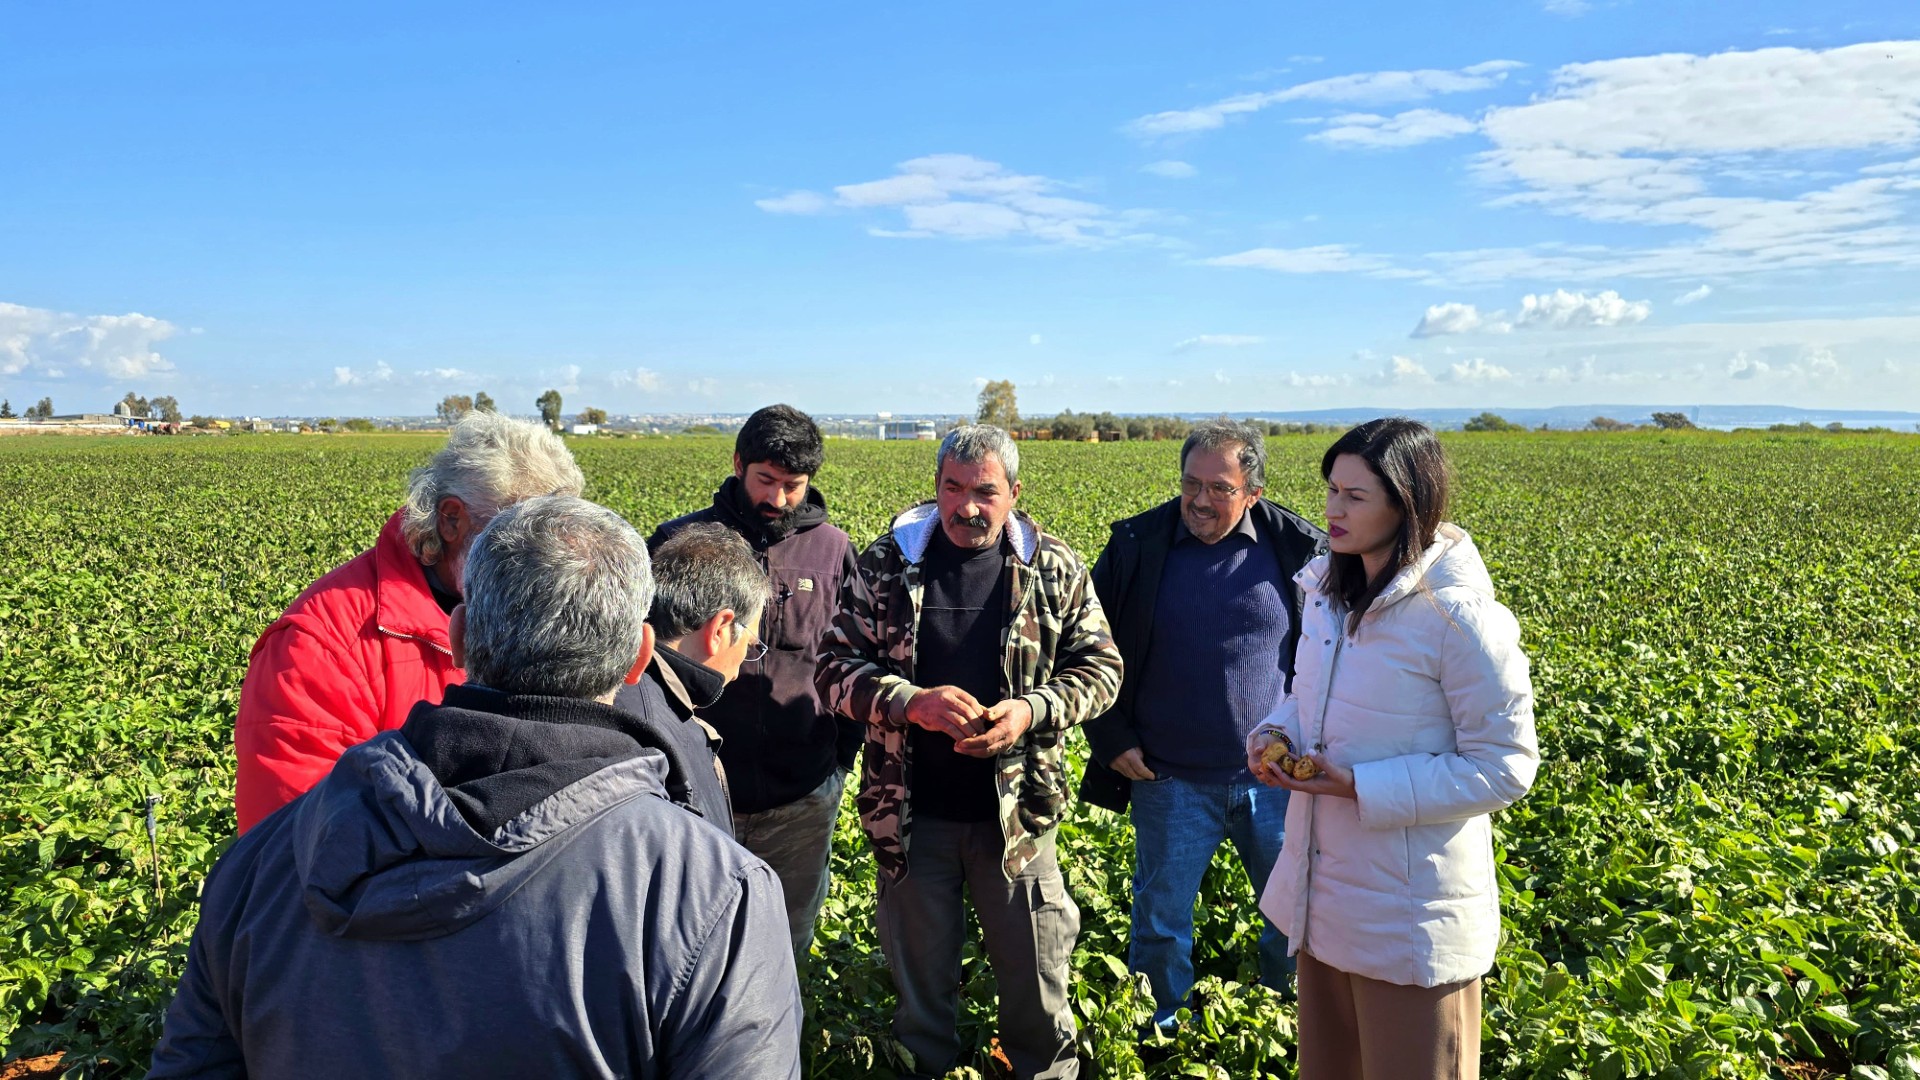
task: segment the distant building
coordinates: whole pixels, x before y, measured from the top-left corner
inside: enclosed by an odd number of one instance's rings
[[[931,441],[936,438],[936,424],[928,419],[915,421],[886,421],[881,424],[881,438],[887,440],[920,440]]]
[[[568,430],[570,434],[579,436],[584,435],[593,435],[597,433],[599,429],[599,425],[588,423],[572,423]]]

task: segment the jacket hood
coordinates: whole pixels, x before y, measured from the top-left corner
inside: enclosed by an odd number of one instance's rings
[[[346,751],[329,777],[289,811],[295,867],[308,913],[322,930],[337,937],[382,940],[421,940],[449,935],[487,915],[543,869],[569,845],[553,842],[606,811],[640,796],[665,796],[666,758],[649,747],[591,772],[532,804],[483,838],[463,816],[432,771],[401,731],[390,731]]]
[[[908,508],[894,519],[890,532],[907,563],[918,565],[922,561],[936,529],[940,527],[938,503],[930,500]],[[1041,531],[1031,517],[1016,508],[1009,517],[1006,530],[1017,558],[1024,564],[1031,564],[1037,552]]]
[[[769,529],[768,523],[755,512],[744,491],[740,477],[729,475],[715,493],[712,507],[722,521],[747,538],[755,547],[764,548],[792,534],[805,531],[826,523],[829,519],[825,499],[816,484],[809,483],[804,501],[793,513],[788,530]]]
[[[1494,586],[1483,560],[1469,535],[1455,524],[1443,522],[1436,531],[1435,540],[1412,565],[1400,571],[1369,608],[1369,613],[1385,610],[1417,591],[1437,592],[1446,589],[1465,589],[1494,599]],[[1293,578],[1306,593],[1319,593],[1330,564],[1331,554],[1316,557]]]

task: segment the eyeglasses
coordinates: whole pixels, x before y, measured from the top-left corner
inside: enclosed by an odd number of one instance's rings
[[[762,660],[769,650],[768,645],[756,636],[753,642],[749,645],[746,653],[743,658],[744,663],[753,663]]]
[[[1230,499],[1243,492],[1251,489],[1250,485],[1231,486],[1223,482],[1204,484],[1197,480],[1189,477],[1182,477],[1179,483],[1179,491],[1188,498],[1197,497],[1203,490],[1214,499],[1219,500]]]

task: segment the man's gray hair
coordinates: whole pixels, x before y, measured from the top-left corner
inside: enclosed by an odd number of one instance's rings
[[[1248,424],[1225,419],[1203,421],[1193,427],[1182,446],[1180,461],[1183,473],[1190,453],[1197,448],[1210,452],[1234,452],[1246,484],[1253,488],[1264,489],[1266,456],[1263,433]]]
[[[655,592],[645,543],[629,523],[609,509],[569,495],[528,497],[499,513],[472,544],[464,566],[465,670],[469,681],[501,692],[592,699],[616,689],[633,666],[643,645],[645,617]]]
[[[675,640],[699,628],[721,611],[731,609],[743,625],[765,608],[771,596],[770,583],[745,539],[718,522],[700,522],[683,527],[656,548],[652,556],[655,590],[649,618],[660,640]]]
[[[996,457],[1002,465],[1009,487],[1017,482],[1019,459],[1017,444],[1006,431],[996,426],[980,424],[958,426],[946,435],[939,447],[936,463],[936,487],[945,464],[949,459],[961,464],[979,464],[989,456]]]
[[[454,426],[446,443],[427,464],[410,473],[408,494],[402,509],[401,531],[418,558],[431,566],[444,555],[437,509],[444,497],[457,497],[464,503],[477,528],[483,528],[503,509],[531,496],[554,494],[580,496],[585,480],[564,443],[545,426],[504,416],[491,411],[472,411]]]

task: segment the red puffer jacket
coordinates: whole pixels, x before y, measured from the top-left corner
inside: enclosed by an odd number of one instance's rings
[[[346,749],[402,725],[417,702],[441,703],[446,686],[464,681],[464,672],[454,665],[448,639],[448,617],[435,601],[420,563],[400,532],[398,512],[384,526],[374,546],[316,581],[265,631],[252,650],[236,722],[235,743],[238,760],[236,806],[241,833],[320,782]]]

